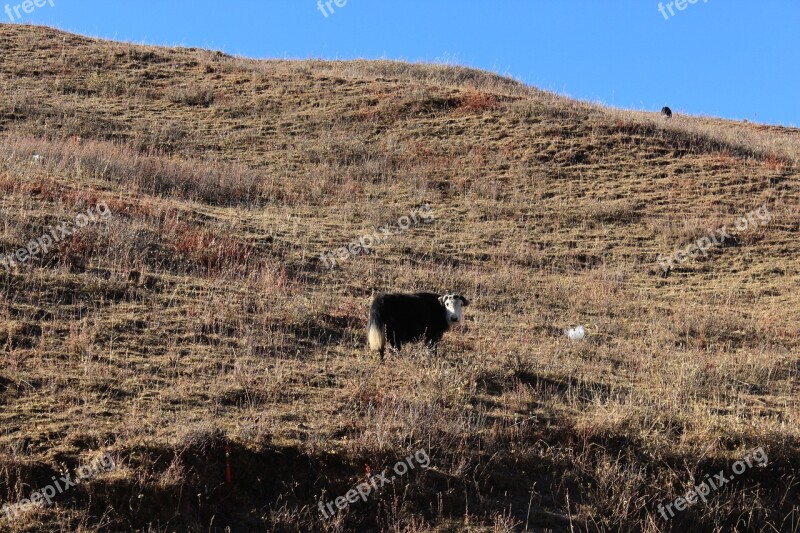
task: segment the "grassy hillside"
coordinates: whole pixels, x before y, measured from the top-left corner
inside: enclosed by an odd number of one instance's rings
[[[388,62],[252,61],[203,50],[136,46],[89,39],[42,28],[0,24],[0,188],[3,194],[0,252],[13,258],[0,274],[0,504],[14,504],[106,453],[115,466],[58,495],[52,505],[22,510],[12,519],[0,512],[0,531],[681,531],[800,531],[800,213],[800,130],[712,119],[612,110],[564,99],[485,72],[461,68]],[[447,334],[436,358],[411,345],[382,364],[364,348],[369,298],[381,290],[458,292],[470,298],[465,328]],[[421,449],[430,461],[326,520],[317,507]],[[768,458],[666,521],[659,510],[711,476],[731,469],[755,449]],[[722,228],[733,229],[750,212],[750,222],[700,255],[664,271],[656,260]],[[395,233],[369,250],[333,262],[320,257],[387,226]],[[75,230],[44,249],[16,252],[66,222]],[[570,342],[562,330],[584,324],[589,338]],[[404,218],[427,204],[431,219],[409,224]],[[232,480],[226,483],[226,447]]]

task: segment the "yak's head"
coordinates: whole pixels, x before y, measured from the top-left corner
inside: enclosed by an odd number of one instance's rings
[[[463,322],[464,307],[468,306],[469,304],[468,300],[462,296],[457,294],[447,294],[440,297],[439,300],[446,310],[448,323],[459,323]]]

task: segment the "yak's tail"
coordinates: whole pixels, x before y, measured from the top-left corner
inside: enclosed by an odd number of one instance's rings
[[[368,342],[370,350],[378,351],[380,352],[381,360],[383,360],[386,341],[385,326],[377,309],[373,307],[370,313],[370,318],[368,324],[367,332]]]

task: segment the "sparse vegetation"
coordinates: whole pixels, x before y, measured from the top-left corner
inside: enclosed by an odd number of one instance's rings
[[[42,28],[0,24],[0,127],[1,253],[13,250],[89,205],[104,201],[114,215],[105,224],[86,227],[53,251],[0,276],[0,503],[15,503],[97,452],[110,452],[117,466],[47,507],[0,525],[10,531],[522,531],[798,531],[800,522],[800,350],[799,131],[705,118],[614,110],[562,98],[495,75],[465,68],[392,62],[252,61],[201,50],[137,46],[89,39]],[[434,360],[411,346],[382,366],[366,351],[364,329],[373,291],[454,290],[470,298],[466,332],[447,337]],[[770,226],[662,277],[655,257],[764,204],[771,210]],[[432,463],[327,522],[316,506],[420,448]],[[318,254],[429,203],[436,218],[330,270],[321,265]],[[667,523],[655,509],[760,446],[770,459]],[[562,328],[587,325],[586,342],[568,342]],[[226,446],[230,449],[232,484],[226,484]]]

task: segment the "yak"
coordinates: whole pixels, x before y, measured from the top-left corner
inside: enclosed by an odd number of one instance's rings
[[[375,297],[371,305],[367,333],[369,348],[374,351],[379,351],[381,361],[384,360],[386,342],[398,352],[404,343],[424,341],[428,350],[435,354],[437,345],[444,334],[452,325],[463,322],[463,308],[469,305],[468,300],[459,294],[450,294],[440,295],[432,293],[421,292],[414,294],[380,294]]]

